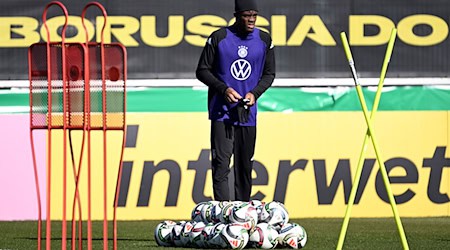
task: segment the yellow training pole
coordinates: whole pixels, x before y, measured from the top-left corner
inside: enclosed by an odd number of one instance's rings
[[[367,148],[368,139],[370,138],[370,132],[371,131],[367,130],[362,147],[359,158],[358,163],[356,170],[352,188],[346,210],[344,219],[339,238],[338,244],[336,249],[342,249],[349,222],[350,217],[359,184],[366,152]],[[388,66],[392,53],[394,45],[396,34],[396,29],[394,28],[391,33],[391,37],[388,44],[378,84],[377,90],[374,101],[370,117],[371,122],[375,121],[374,120],[375,114],[378,108],[380,98]],[[349,48],[345,33],[341,33],[341,37],[345,48],[349,50],[345,50],[348,61],[353,61],[350,49]],[[354,81],[358,81],[357,77]]]
[[[359,158],[354,180],[347,207],[337,247],[338,250],[342,249],[345,238],[346,233],[348,226],[349,220],[356,195],[357,189],[359,185],[361,175],[368,141],[370,137],[370,132],[371,131],[367,130],[362,147]],[[392,29],[392,30],[390,39],[387,48],[378,84],[378,86],[373,105],[370,118],[373,123],[375,115],[377,110],[387,70],[388,65],[391,57],[394,45],[396,34],[396,28]],[[348,45],[347,39],[345,33],[341,33],[341,37],[344,45],[344,49],[347,48],[349,49],[345,50],[348,61],[353,61],[350,49]],[[359,81],[357,77],[354,81]]]
[[[389,179],[382,159],[379,150],[375,137],[372,121],[377,110],[387,68],[391,56],[396,35],[396,28],[392,30],[381,73],[377,91],[371,114],[369,118],[367,107],[362,90],[362,89],[357,76],[350,48],[348,44],[346,36],[344,32],[341,33],[341,37],[343,45],[352,73],[355,83],[357,92],[368,128],[364,141],[359,160],[354,183],[347,208],[337,247],[337,249],[342,249],[347,229],[352,206],[354,201],[361,174],[364,156],[367,145],[367,140],[370,138],[373,144],[376,154],[380,169],[390,202],[402,243],[404,249],[409,249],[405,234],[403,228],[397,209],[394,197],[393,196],[390,187]]]

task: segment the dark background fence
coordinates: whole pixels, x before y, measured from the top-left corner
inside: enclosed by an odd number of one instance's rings
[[[259,12],[259,26],[271,33],[276,49],[277,78],[305,78],[350,77],[349,71],[339,37],[340,32],[345,31],[349,37],[358,70],[364,77],[377,77],[381,68],[387,41],[387,35],[394,26],[398,28],[398,36],[387,77],[449,77],[450,67],[450,48],[448,35],[450,19],[450,2],[446,0],[435,0],[425,1],[413,0],[403,1],[381,0],[258,0]],[[110,0],[101,2],[109,13],[110,29],[106,31],[107,42],[122,42],[128,49],[128,75],[129,79],[195,78],[195,70],[199,56],[206,38],[214,29],[232,22],[234,9],[232,0]],[[0,80],[27,80],[27,47],[34,42],[42,42],[42,12],[48,1],[3,0],[0,10]],[[89,1],[68,1],[63,1],[71,16],[79,17],[83,8]],[[95,26],[101,13],[93,7],[87,15],[90,22]],[[69,38],[78,36],[81,26],[70,25],[67,34]],[[48,13],[49,24],[53,17],[61,15],[61,11],[56,7],[52,7]]]

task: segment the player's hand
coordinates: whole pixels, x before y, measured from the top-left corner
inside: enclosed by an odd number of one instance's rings
[[[233,89],[233,88],[230,87],[226,89],[225,94],[225,99],[230,103],[237,103],[242,97],[238,92]]]
[[[252,106],[254,105],[256,100],[255,99],[255,95],[254,97],[253,93],[250,92],[245,95],[245,99],[246,99],[249,101],[245,104],[248,106]]]

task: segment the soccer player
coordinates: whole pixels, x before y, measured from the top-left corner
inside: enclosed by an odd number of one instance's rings
[[[272,40],[269,34],[255,27],[258,11],[255,0],[235,0],[235,23],[230,26],[221,28],[211,34],[207,41],[200,57],[196,72],[197,78],[209,87],[208,94],[208,107],[211,124],[212,175],[214,199],[220,201],[230,201],[230,195],[228,181],[228,175],[230,171],[230,161],[232,154],[234,157],[234,167],[235,181],[234,186],[235,200],[250,201],[252,182],[253,157],[255,148],[257,116],[257,99],[271,86],[275,76],[275,61]]]

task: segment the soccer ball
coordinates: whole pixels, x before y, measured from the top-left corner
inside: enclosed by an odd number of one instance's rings
[[[192,243],[193,246],[196,246],[202,248],[204,247],[204,243],[201,240],[201,235],[205,227],[206,226],[204,222],[200,221],[195,224],[189,233],[189,242]]]
[[[265,249],[271,249],[275,248],[278,244],[278,237],[279,235],[277,231],[274,227],[267,223],[259,223],[256,227],[253,233],[250,234],[249,241],[249,246],[256,248]]]
[[[219,215],[219,221],[226,224],[230,222],[229,219],[229,217],[231,213],[234,206],[234,204],[232,203],[226,203],[221,210],[221,211]]]
[[[221,234],[228,246],[229,247],[233,249],[243,249],[247,244],[249,240],[249,236],[248,232],[242,225],[236,224],[228,224],[222,229]]]
[[[172,231],[172,240],[174,245],[178,247],[182,247],[183,245],[183,243],[181,241],[181,235],[180,235],[183,228],[186,223],[186,221],[180,221],[176,223],[177,224],[173,226]]]
[[[202,211],[203,207],[207,205],[207,202],[201,202],[197,204],[196,204],[193,209],[191,213],[191,217],[192,221],[198,222],[199,221],[203,221]]]
[[[212,222],[212,209],[215,205],[219,203],[218,201],[207,201],[203,206],[201,210],[201,218],[203,222],[207,223]]]
[[[258,223],[258,215],[255,207],[249,203],[242,203],[242,204],[238,206],[234,206],[229,216],[229,220],[231,223],[238,224],[242,225],[245,229],[251,232],[253,232],[254,228],[255,228],[257,223]]]
[[[183,227],[183,228],[180,233],[179,242],[178,244],[183,247],[189,247],[192,245],[189,237],[190,233],[196,224],[197,223],[193,221],[191,222],[186,222]]]
[[[228,245],[224,238],[223,238],[221,233],[223,229],[224,229],[226,225],[222,223],[219,222],[214,225],[212,230],[208,236],[207,235],[206,243],[207,247],[212,248],[226,248],[229,246]]]
[[[265,205],[265,202],[257,200],[251,200],[250,203],[252,205],[255,207],[258,215],[258,220],[260,217],[260,215]]]
[[[275,208],[271,210],[271,214],[270,219],[266,222],[269,224],[273,226],[278,230],[285,224],[288,223],[289,219],[289,216],[285,210],[277,208]]]
[[[280,230],[283,225],[289,221],[289,215],[286,209],[282,203],[274,201],[273,201],[266,203],[260,214],[260,218],[259,218],[261,222],[266,222],[271,225],[275,227],[275,229]]]
[[[159,246],[172,246],[172,230],[176,223],[172,221],[164,221],[160,223],[155,227],[154,236],[156,241]]]
[[[210,247],[208,243],[208,239],[214,231],[215,225],[215,224],[211,222],[207,224],[206,224],[201,233],[198,241],[201,242],[199,245],[203,245],[198,247],[205,248],[210,248]]]
[[[220,222],[220,216],[221,218],[222,209],[230,202],[225,201],[221,201],[214,205],[212,207],[210,212],[211,222],[216,223]]]
[[[185,222],[180,231],[178,234],[174,234],[173,238],[173,242],[175,246],[180,247],[188,247],[192,244],[189,243],[191,243],[189,239],[189,233],[194,227],[196,223],[195,221],[187,221],[189,222]],[[179,230],[178,227],[177,230]]]
[[[265,203],[261,209],[259,220],[260,221],[267,222],[270,218],[271,214],[271,210],[275,208],[280,208],[280,206],[278,202],[274,201],[270,201],[270,202]]]
[[[278,240],[280,245],[296,249],[302,248],[306,245],[307,239],[307,235],[306,231],[303,227],[296,223],[286,223],[280,230]]]

